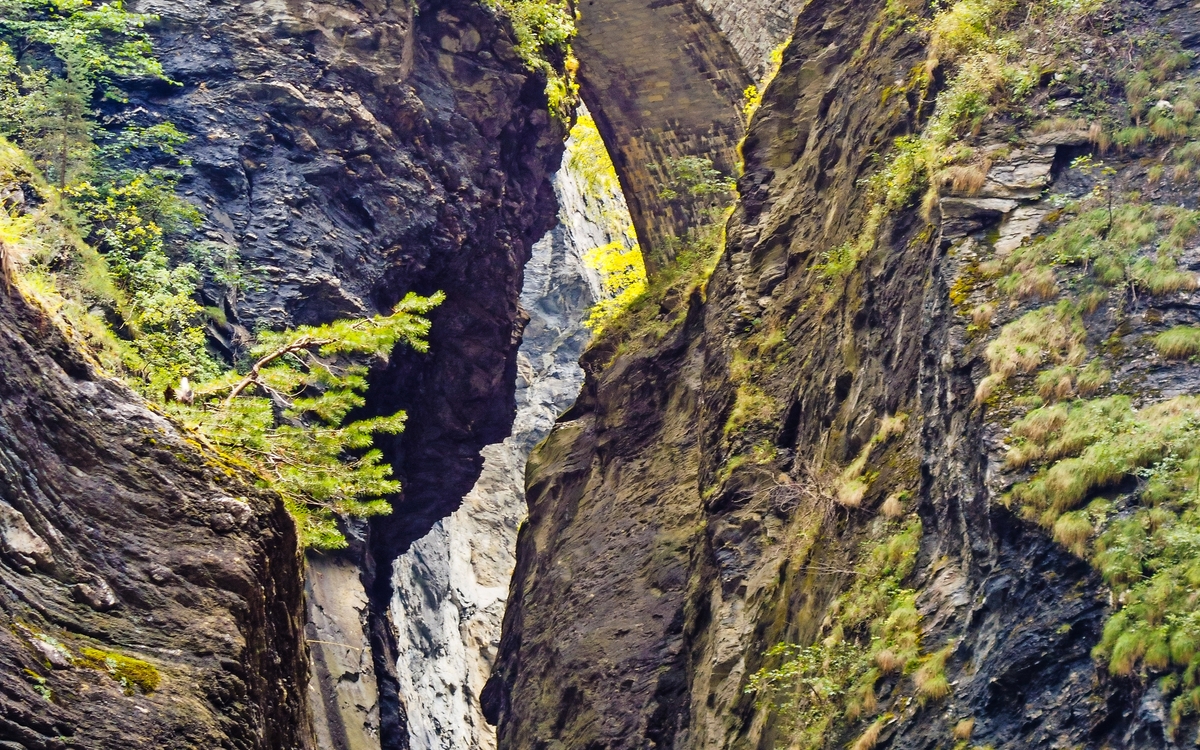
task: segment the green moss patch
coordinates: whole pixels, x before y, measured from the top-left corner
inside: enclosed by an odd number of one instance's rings
[[[160,674],[152,664],[136,658],[109,651],[86,647],[81,650],[82,657],[80,665],[105,672],[121,685],[126,695],[133,695],[135,691],[148,694],[156,690],[160,684]]]

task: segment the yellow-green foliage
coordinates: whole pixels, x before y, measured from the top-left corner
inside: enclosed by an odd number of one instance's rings
[[[1200,212],[1176,207],[1159,207],[1135,201],[1121,203],[1110,208],[1105,203],[1105,195],[1093,195],[1080,204],[1070,207],[1064,212],[1067,217],[1048,237],[1025,245],[1004,258],[983,265],[986,275],[998,277],[997,290],[1018,299],[1055,296],[1058,290],[1057,268],[1077,268],[1103,286],[1129,286],[1154,296],[1197,289],[1196,275],[1179,270],[1178,258],[1186,243],[1195,236],[1200,225]]]
[[[618,315],[647,291],[647,275],[640,248],[636,242],[624,242],[618,241],[589,251],[584,256],[585,263],[600,274],[603,296],[589,311],[584,325],[595,333],[601,332],[607,323]]]
[[[1127,397],[1119,397],[1035,410],[1013,428],[1023,439],[1014,449],[1017,463],[1043,463],[1033,478],[1014,487],[1010,497],[1032,518],[1053,529],[1056,538],[1093,563],[1116,594],[1117,612],[1110,618],[1094,651],[1115,674],[1128,675],[1139,669],[1166,676],[1161,684],[1168,695],[1176,695],[1171,708],[1174,722],[1200,708],[1200,612],[1195,593],[1200,584],[1200,420],[1200,397],[1181,396],[1136,411]],[[1118,512],[1115,502],[1097,494],[1134,478],[1138,490],[1127,508]],[[1093,497],[1084,510],[1076,509]]]
[[[81,651],[82,656],[81,665],[105,672],[121,685],[126,695],[133,695],[135,690],[147,695],[159,687],[160,677],[158,670],[148,662],[114,652],[85,647]]]
[[[304,327],[280,333],[263,333],[251,353],[258,361],[248,376],[234,371],[199,387],[194,404],[170,403],[169,410],[213,443],[241,457],[269,481],[270,487],[280,493],[296,521],[303,545],[324,549],[343,548],[347,543],[337,526],[335,514],[363,517],[390,513],[391,507],[384,498],[401,490],[381,452],[373,447],[374,435],[402,433],[405,413],[350,421],[349,414],[364,405],[369,365],[385,360],[400,342],[424,353],[430,324],[425,315],[445,299],[441,293],[427,299],[411,293],[400,302],[391,315],[358,320],[341,320],[321,327]]]
[[[743,93],[744,100],[743,113],[747,124],[762,102],[762,93],[776,76],[782,64],[783,53],[792,41],[790,36],[788,39],[773,48],[768,58],[768,63],[762,78],[761,85],[752,84],[745,89]]]
[[[683,239],[676,243],[673,262],[665,265],[648,283],[644,292],[630,300],[625,308],[605,322],[602,332],[593,339],[592,348],[612,348],[614,357],[626,351],[635,336],[662,337],[684,319],[688,310],[688,300],[696,293],[704,295],[708,281],[724,249],[725,242],[723,219],[694,229]]]
[[[619,200],[621,190],[617,174],[593,118],[585,114],[578,118],[567,143],[566,165],[571,172],[579,177],[589,196],[598,205],[608,234],[620,238],[609,244],[587,251],[583,257],[587,266],[598,273],[602,287],[602,295],[589,312],[585,325],[597,335],[606,325],[646,292],[647,278],[643,257],[632,226],[632,219],[623,201]]]
[[[621,190],[618,176],[594,119],[590,114],[580,114],[571,130],[566,146],[566,165],[569,171],[580,178],[589,195],[595,197],[605,197],[619,194]],[[621,215],[605,216],[605,222],[618,231],[632,223]]]
[[[887,524],[889,536],[880,542],[864,544],[849,588],[831,604],[821,639],[809,646],[781,642],[766,653],[767,664],[749,679],[745,692],[755,694],[760,705],[770,705],[788,728],[789,747],[811,749],[826,747],[830,738],[840,735],[853,723],[882,713],[875,686],[880,680],[905,674],[914,674],[908,690],[893,690],[891,700],[902,700],[897,694],[904,691],[930,701],[943,697],[950,691],[943,672],[950,647],[928,657],[921,654],[920,616],[916,608],[915,592],[901,586],[914,567],[921,535],[920,520]]]
[[[907,414],[899,413],[883,417],[877,430],[867,444],[863,446],[855,460],[843,470],[839,478],[836,494],[837,501],[842,505],[848,507],[859,507],[875,476],[875,472],[868,472],[867,467],[873,450],[879,446],[884,445],[894,437],[903,433],[907,420]]]
[[[578,100],[578,87],[574,78],[578,65],[571,51],[570,44],[576,32],[573,12],[566,0],[484,0],[488,6],[502,11],[512,24],[516,41],[516,52],[530,70],[540,72],[547,77],[546,91],[551,112],[564,122],[569,121]],[[560,73],[558,69],[561,64],[566,73]]]
[[[1192,326],[1177,326],[1154,337],[1153,342],[1155,347],[1162,356],[1168,359],[1185,359],[1200,354],[1200,327]]]
[[[758,386],[750,382],[742,382],[737,387],[734,404],[725,424],[724,433],[728,436],[753,424],[762,423],[775,416],[777,408],[775,401]]]
[[[931,22],[931,54],[941,62],[949,62],[990,45],[1000,32],[999,21],[1016,7],[1016,0],[964,0],[949,5],[943,12],[937,14]]]
[[[985,350],[985,358],[992,373],[980,383],[975,396],[979,402],[986,400],[996,388],[1018,374],[1032,373],[1047,363],[1075,366],[1082,364],[1087,352],[1084,346],[1085,333],[1077,307],[1067,299],[1058,304],[1041,308],[1030,312],[1005,326],[997,337]]]

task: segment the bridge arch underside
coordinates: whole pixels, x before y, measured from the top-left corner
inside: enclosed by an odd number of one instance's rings
[[[672,237],[680,237],[701,218],[679,202],[665,199],[661,194],[668,185],[665,168],[671,158],[694,157],[710,158],[716,168],[731,175],[736,165],[736,149],[745,129],[742,112],[743,92],[752,82],[733,47],[709,17],[690,0],[577,0],[578,28],[575,50],[580,63],[579,78],[582,97],[591,111],[616,167],[650,274],[671,260]]]

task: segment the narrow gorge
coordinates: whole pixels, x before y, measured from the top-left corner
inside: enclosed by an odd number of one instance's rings
[[[1200,26],[1192,0],[128,0],[4,0],[0,10],[0,749],[523,750],[1186,748],[1200,743]]]

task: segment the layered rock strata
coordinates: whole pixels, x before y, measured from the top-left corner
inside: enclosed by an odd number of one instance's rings
[[[176,430],[125,387],[98,374],[58,331],[48,314],[0,287],[0,675],[0,747],[30,750],[137,748],[306,750],[312,746],[304,689],[307,666],[301,635],[303,623],[301,568],[294,527],[278,498],[255,488],[254,480]]]
[[[587,251],[618,240],[610,217],[625,214],[621,195],[589,195],[582,177],[565,166],[555,178],[560,207],[560,225],[534,247],[534,256],[526,267],[521,303],[529,318],[518,355],[517,412],[512,435],[502,443],[484,448],[484,472],[461,506],[396,561],[393,576],[396,593],[391,612],[397,630],[401,695],[407,710],[410,744],[413,748],[484,750],[495,747],[495,730],[486,723],[479,700],[496,654],[505,601],[514,564],[517,529],[525,517],[524,488],[526,460],[534,445],[544,438],[559,415],[574,402],[584,375],[577,362],[591,334],[581,325],[591,305],[601,294],[599,279],[583,259]]]
[[[836,249],[856,242],[872,206],[863,186],[900,135],[919,133],[929,113],[924,93],[901,86],[929,57],[920,34],[880,34],[890,3],[853,0],[807,4],[783,63],[745,140],[741,203],[729,226],[727,246],[713,274],[645,309],[628,336],[599,341],[583,358],[587,377],[581,397],[531,458],[527,484],[530,520],[522,529],[497,671],[489,688],[501,748],[762,748],[787,746],[806,724],[748,688],[759,667],[779,666],[765,652],[778,643],[834,649],[837,595],[856,585],[859,564],[897,523],[921,532],[907,589],[912,589],[922,649],[943,655],[947,692],[911,698],[912,675],[878,677],[879,721],[837,711],[827,733],[804,746],[860,747],[1173,747],[1195,735],[1191,724],[1173,734],[1158,683],[1113,675],[1090,653],[1117,602],[1090,566],[1001,500],[1014,479],[1005,461],[1005,410],[976,402],[991,334],[981,335],[969,312],[985,298],[977,265],[1048,229],[1036,218],[1046,192],[1080,201],[1096,186],[1069,164],[1093,147],[1086,128],[1060,127],[1060,137],[1011,146],[998,125],[975,144],[996,154],[978,191],[944,189],[940,202],[894,211],[879,225],[879,243],[844,277],[827,268]],[[1196,391],[1195,373],[1148,350],[1145,336],[1179,323],[1195,324],[1196,292],[1184,289],[1158,298],[1110,296],[1083,319],[1086,346],[1103,352],[1121,385],[1146,400]],[[1196,9],[1181,3],[1123,4],[1121,20],[1196,49]],[[1146,166],[1137,155],[1107,154],[1119,194],[1145,197]],[[871,479],[849,497],[838,486],[859,455],[870,456]],[[1153,188],[1156,205],[1195,205],[1195,193],[1163,184]],[[998,308],[997,328],[1046,302],[1033,297]],[[841,706],[813,682],[800,686],[795,701]],[[1194,236],[1178,256],[1185,275],[1200,270]]]

